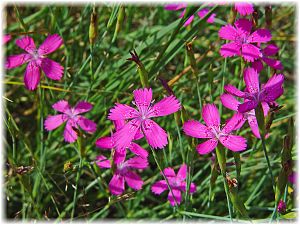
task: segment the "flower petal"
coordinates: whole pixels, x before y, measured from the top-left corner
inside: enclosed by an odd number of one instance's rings
[[[29,54],[25,53],[24,54],[14,55],[8,56],[5,63],[5,67],[6,69],[10,69],[21,66],[22,65],[25,63],[27,63],[31,58],[31,56]]]
[[[100,155],[96,157],[96,164],[101,168],[111,168],[111,165],[110,160],[108,160],[105,156],[101,155]]]
[[[188,120],[190,121],[185,122],[183,126],[184,133],[189,136],[197,138],[210,138],[214,137],[213,133],[204,125],[197,121],[192,120]]]
[[[187,4],[185,3],[182,3],[178,4],[171,4],[165,5],[164,9],[170,11],[175,11],[179,10],[183,8],[186,8],[187,6]]]
[[[36,47],[33,39],[29,36],[25,36],[21,38],[16,40],[16,45],[23,49],[27,52],[33,54],[36,49]]]
[[[191,24],[194,19],[194,15],[193,15],[189,17],[186,21],[183,26],[186,27]]]
[[[253,62],[254,60],[259,58],[261,55],[260,49],[257,47],[251,44],[243,44],[242,47],[242,55],[245,60],[249,62]]]
[[[113,123],[115,127],[116,132],[117,131],[121,129],[126,123],[125,120],[114,120]]]
[[[240,52],[241,48],[241,44],[240,44],[236,42],[232,42],[225,44],[221,46],[220,53],[221,56],[226,58],[227,57],[240,56],[241,54]]]
[[[205,104],[207,105],[203,106],[202,113],[203,120],[204,120],[207,126],[220,126],[220,116],[219,112],[217,108],[214,104]]]
[[[5,44],[11,40],[11,35],[9,34],[5,34],[7,35],[3,35],[2,44]]]
[[[208,13],[210,10],[206,8],[205,8],[201,10],[197,13],[198,15],[201,19],[205,17]],[[208,23],[214,23],[214,19],[216,15],[217,14],[211,14],[211,15],[207,20]]]
[[[110,192],[114,195],[119,195],[123,193],[125,189],[125,181],[124,177],[118,174],[114,174],[109,184],[109,188]]]
[[[185,164],[183,164],[178,171],[177,175],[177,179],[178,178],[182,180],[185,180],[186,179],[187,171],[187,165]]]
[[[240,103],[233,95],[229,94],[222,94],[220,98],[221,101],[223,105],[224,106],[229,109],[236,111],[238,110],[238,106]]]
[[[133,91],[134,99],[136,105],[141,113],[143,113],[147,112],[148,109],[152,100],[152,90],[150,87],[149,89],[145,88],[143,89],[138,89]]]
[[[116,149],[113,156],[113,160],[115,164],[123,163],[125,161],[126,157],[126,149],[124,148],[120,149],[116,148]]]
[[[190,189],[189,193],[193,193],[196,192],[196,188],[197,189],[195,184],[193,183],[190,184]],[[186,181],[182,181],[182,182],[179,188],[180,188],[181,191],[186,192]]]
[[[171,190],[168,195],[168,199],[171,205],[174,206],[176,205],[177,202],[177,205],[180,205],[181,201],[181,193],[180,191],[176,189],[172,189],[172,193]],[[174,194],[175,200],[173,197]]]
[[[244,123],[245,121],[242,113],[237,113],[235,114],[234,114],[232,118],[228,120],[222,130],[222,132],[228,134],[235,130],[236,130],[240,128],[240,124],[243,122]]]
[[[236,40],[236,39],[238,36],[237,30],[231,25],[229,24],[226,25],[221,27],[218,33],[220,38],[227,40],[231,40],[232,41]]]
[[[200,144],[196,147],[197,152],[201,155],[207,154],[214,150],[217,147],[218,141],[217,139],[210,139]]]
[[[258,126],[256,117],[251,115],[252,116],[249,116],[247,117],[248,123],[255,137],[260,138],[259,128]]]
[[[243,103],[238,106],[238,112],[243,113],[248,112],[253,109],[254,109],[258,106],[258,102],[254,100],[250,100],[252,101],[248,101]]]
[[[250,35],[247,39],[248,42],[251,43],[265,43],[271,40],[272,36],[269,30],[265,29],[259,29],[257,30]]]
[[[46,55],[51,53],[58,49],[63,43],[63,41],[61,37],[57,34],[52,34],[54,35],[49,35],[45,40],[40,46],[38,50],[38,53],[41,55]]]
[[[254,11],[253,4],[249,3],[240,2],[236,2],[235,5],[235,9],[240,15],[244,16],[252,14]]]
[[[39,83],[40,79],[40,70],[37,66],[34,61],[30,61],[32,62],[29,62],[26,68],[25,74],[24,75],[24,79],[25,87],[29,90],[35,90],[37,87]]]
[[[231,94],[237,97],[244,98],[246,97],[245,93],[241,91],[232,85],[229,84],[224,86],[224,90],[230,94]]]
[[[277,70],[283,70],[283,67],[280,61],[278,60],[264,57],[261,59],[268,65],[273,68]]]
[[[237,29],[238,32],[240,36],[248,36],[250,34],[252,27],[252,22],[250,20],[242,18],[243,19],[238,19],[234,24]]]
[[[52,60],[47,58],[43,58],[41,63],[41,67],[47,77],[53,80],[60,80],[62,78],[64,71],[64,67],[63,67],[58,63]]]
[[[246,145],[247,140],[244,138],[240,136],[233,135],[230,135],[226,136],[221,136],[219,139],[222,144],[228,149],[236,152],[237,151],[242,151],[246,149],[247,147],[247,143]]]
[[[76,131],[75,131],[71,125],[72,124],[68,121],[66,124],[64,132],[64,138],[66,142],[72,143],[76,141],[78,136]]]
[[[176,177],[175,170],[174,172],[173,168],[169,167],[167,168],[165,168],[162,172],[167,178]]]
[[[145,158],[137,156],[136,156],[132,158],[130,158],[130,159],[126,161],[126,166],[130,168],[140,169],[144,169],[148,167],[148,160]]]
[[[95,123],[92,121],[82,116],[80,116],[78,121],[77,122],[80,127],[85,131],[89,133],[94,133],[96,131],[97,127],[96,123]]]
[[[276,86],[282,86],[282,85],[284,81],[284,75],[280,74],[274,74],[267,82],[263,87],[264,88],[270,88],[268,87],[274,88]]]
[[[263,54],[266,56],[272,56],[278,53],[279,49],[277,45],[273,44],[270,44],[262,50]]]
[[[167,145],[168,141],[167,139],[168,135],[167,134],[158,124],[153,121],[149,119],[145,120],[144,120],[142,124],[142,129],[145,135],[146,139],[150,146],[154,148],[154,149],[158,148],[162,149],[163,148]]]
[[[252,64],[252,66],[259,74],[263,68],[263,64],[259,58],[258,60],[255,60]]]
[[[128,147],[131,151],[132,152],[136,155],[140,156],[144,158],[147,158],[149,154],[147,153],[149,152],[144,149],[139,145],[135,143],[131,142],[131,143]]]
[[[165,191],[166,190],[168,190],[168,188],[167,184],[165,180],[161,180],[159,181],[158,181],[151,186],[151,190],[154,194],[158,194],[158,195]]]
[[[56,115],[52,115],[48,116],[44,123],[45,129],[49,131],[53,130],[60,126],[62,124],[67,120],[67,117],[63,114],[60,114]]]
[[[255,69],[251,68],[246,68],[244,71],[244,80],[248,91],[253,94],[259,92],[260,89],[259,84],[259,75]]]
[[[107,149],[112,149],[113,147],[113,141],[111,137],[102,137],[98,139],[97,138],[96,145],[98,148]]]
[[[52,108],[57,111],[60,112],[65,113],[69,111],[70,109],[70,107],[67,101],[63,100],[61,100],[52,105]]]
[[[148,114],[148,118],[152,117],[156,117],[169,115],[176,112],[180,109],[180,103],[176,98],[175,96],[170,96],[164,98],[160,101],[151,107]]]
[[[78,102],[74,108],[74,113],[72,114],[76,115],[90,111],[93,107],[94,106],[90,103],[85,101],[81,101],[79,102]]]
[[[137,174],[131,171],[128,171],[125,175],[125,180],[128,186],[135,190],[140,190],[142,187],[144,182],[143,181]]]
[[[116,106],[111,109],[110,110],[110,114],[109,112],[108,119],[111,120],[123,120],[135,118],[140,114],[135,109],[129,106],[124,104],[116,103]]]

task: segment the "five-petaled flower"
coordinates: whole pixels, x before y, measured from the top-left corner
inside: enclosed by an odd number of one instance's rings
[[[228,43],[221,46],[220,53],[223,57],[241,56],[247,61],[252,62],[262,56],[260,49],[252,43],[265,43],[271,40],[271,34],[269,30],[265,29],[258,29],[251,34],[252,25],[252,21],[245,19],[238,19],[234,24],[234,26],[228,24],[224,26],[219,30],[219,34],[220,38],[232,41]]]
[[[121,129],[114,133],[113,137],[115,144],[116,148],[120,149],[128,147],[134,138],[137,132],[141,131],[145,135],[146,139],[150,146],[154,148],[162,148],[167,145],[167,133],[156,123],[149,118],[164,116],[174,113],[180,109],[180,103],[173,95],[164,98],[156,104],[152,105],[152,89],[138,89],[133,91],[134,99],[133,103],[137,106],[138,110],[124,104],[116,103],[116,106],[110,110],[108,118],[113,121],[116,120],[129,120]]]
[[[225,126],[221,130],[220,125],[221,125],[219,112],[217,108],[214,104],[206,104],[202,109],[202,116],[206,126],[197,121],[191,120],[184,123],[183,128],[186,135],[197,138],[204,138],[208,140],[198,145],[196,148],[199,154],[207,154],[214,150],[217,146],[219,141],[223,145],[230,150],[235,151],[242,151],[246,149],[246,139],[240,136],[234,135],[230,133],[235,130],[239,129],[241,121],[243,118],[242,114],[235,114],[231,119],[226,122]]]
[[[127,148],[132,152],[137,155],[141,157],[146,158],[148,157],[148,152],[139,145],[133,142],[132,142],[125,148],[116,148],[114,154],[114,158],[113,158],[115,163],[119,163],[123,161],[124,161],[126,154],[126,150]],[[96,146],[102,149],[113,149],[115,144],[114,145],[113,134],[112,136],[99,138],[96,142]],[[115,130],[117,131],[121,129],[125,124],[125,120],[115,120],[117,121],[113,121],[115,126]],[[137,132],[133,139],[134,140],[138,140],[144,136],[141,132]]]
[[[20,47],[27,52],[17,55],[8,56],[5,65],[6,69],[11,69],[19,66],[25,63],[28,63],[27,67],[25,71],[24,78],[25,87],[30,90],[35,90],[39,84],[40,78],[40,70],[41,68],[47,77],[53,80],[60,80],[62,77],[64,68],[58,63],[52,60],[47,58],[47,55],[53,52],[60,47],[63,43],[62,39],[58,34],[54,34],[48,36],[45,41],[41,44],[39,48],[36,48],[34,41],[31,37],[25,36],[15,42]]]
[[[267,82],[267,83],[260,86],[259,78],[259,74],[255,69],[251,68],[246,68],[244,71],[244,79],[246,86],[246,91],[240,91],[235,87],[229,84],[224,86],[224,88],[228,93],[241,98],[249,100],[243,103],[239,104],[238,109],[239,113],[244,113],[256,108],[260,103],[272,103],[283,94],[284,90],[283,88],[284,76],[281,74],[274,74]]]
[[[120,162],[119,163],[113,162],[113,167],[115,168],[113,177],[112,178],[109,184],[109,188],[110,192],[114,195],[120,195],[124,192],[125,188],[125,180],[127,184],[127,185],[133,189],[135,190],[139,190],[142,188],[143,182],[139,175],[132,171],[134,169],[144,169],[148,167],[148,163],[147,159],[138,156],[134,156],[136,157],[131,158],[126,161],[125,162],[125,158]],[[96,164],[101,168],[112,168],[111,161],[104,156],[102,155],[96,157]]]
[[[183,9],[182,13],[180,14],[180,18],[181,18],[185,15],[186,11],[187,3],[180,3],[176,4],[169,4],[164,7],[165,10],[174,11],[182,10]],[[202,9],[197,13],[198,15],[201,19],[204,18],[209,11],[209,9],[205,8],[203,9]],[[194,15],[193,15],[188,18],[188,19],[184,24],[184,26],[188,26],[193,21],[194,17]],[[214,21],[216,14],[211,14],[211,15],[207,20],[208,23],[214,23]]]
[[[156,194],[160,195],[164,191],[169,189],[168,186],[167,182],[168,181],[171,190],[169,191],[168,195],[168,199],[170,203],[172,206],[179,205],[181,202],[181,192],[186,192],[187,190],[186,186],[187,186],[186,180],[187,172],[187,165],[183,164],[176,175],[174,170],[171,168],[165,168],[162,172],[167,179],[168,180],[162,180],[158,181],[152,185],[151,189],[154,194]],[[196,190],[196,186],[193,182],[192,184],[191,182],[189,192],[193,194]]]
[[[281,64],[280,60],[269,58],[269,56],[273,56],[277,54],[279,50],[279,48],[274,44],[270,44],[261,51],[262,54],[261,57],[256,60],[252,63],[252,67],[258,71],[259,73],[263,68],[263,63],[261,62],[264,62],[269,66],[277,70],[282,70],[283,68],[282,64]]]
[[[84,117],[80,114],[87,112],[91,110],[93,106],[89,103],[84,101],[78,102],[78,104],[73,108],[70,107],[67,101],[61,100],[56,103],[52,105],[52,108],[57,111],[63,113],[61,114],[53,115],[49,115],[45,121],[44,125],[47,130],[50,131],[55,129],[61,125],[66,122],[64,133],[64,137],[65,141],[71,143],[76,141],[78,136],[77,131],[79,127],[83,130],[89,133],[94,133],[96,130],[96,124],[92,121]]]

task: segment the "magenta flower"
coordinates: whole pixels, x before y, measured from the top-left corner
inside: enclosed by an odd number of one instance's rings
[[[125,180],[127,184],[127,185],[133,189],[135,190],[139,190],[142,188],[143,182],[139,175],[132,171],[132,169],[144,169],[148,167],[148,163],[147,159],[137,156],[135,157],[128,159],[130,160],[125,161],[125,157],[122,162],[118,163],[114,163],[116,168],[115,169],[114,174],[109,184],[109,188],[110,192],[114,195],[119,195],[123,193],[125,189]],[[96,157],[96,164],[101,168],[111,168],[111,162],[104,156],[101,155]]]
[[[246,149],[246,139],[240,136],[234,135],[230,133],[235,130],[239,129],[241,121],[243,118],[242,114],[235,114],[231,119],[226,122],[225,126],[221,130],[220,125],[221,125],[219,112],[217,108],[214,104],[208,104],[203,107],[202,112],[202,116],[206,126],[197,121],[191,120],[184,123],[183,128],[186,135],[197,138],[204,138],[208,140],[198,145],[196,148],[199,154],[207,154],[214,150],[217,146],[219,142],[227,148],[232,151],[242,151]]]
[[[245,19],[238,19],[234,24],[234,26],[228,24],[224,26],[219,30],[219,34],[220,38],[232,41],[228,43],[221,46],[220,52],[221,56],[225,57],[241,56],[247,61],[252,62],[262,56],[259,48],[252,43],[265,43],[271,40],[271,34],[269,30],[265,29],[259,29],[251,33],[252,25],[252,21]]]
[[[27,36],[17,40],[16,44],[27,52],[17,55],[8,56],[5,65],[6,69],[11,69],[20,66],[25,63],[28,63],[24,76],[25,87],[30,90],[35,90],[40,80],[40,70],[41,68],[47,77],[53,80],[60,80],[63,74],[64,68],[58,63],[52,60],[47,58],[47,55],[53,52],[60,47],[63,43],[62,38],[57,34],[52,34],[54,35],[49,35],[39,48],[36,48],[34,41],[31,37]]]
[[[254,109],[253,109],[248,112],[241,113],[243,118],[240,124],[236,127],[238,127],[238,129],[242,127],[246,120],[247,120],[252,132],[255,136],[255,137],[260,138],[259,128],[258,125]],[[238,107],[241,103],[233,96],[229,94],[222,94],[220,98],[223,105],[227,108],[236,111],[238,114]],[[270,108],[267,103],[263,102],[262,105],[264,113],[265,118],[266,117]],[[245,101],[250,101],[246,99]]]
[[[164,116],[174,113],[180,109],[180,103],[174,96],[170,96],[166,97],[157,103],[152,106],[152,88],[148,89],[138,89],[133,91],[134,96],[134,100],[133,104],[137,106],[138,110],[124,104],[116,103],[116,106],[110,110],[108,118],[113,121],[116,120],[130,120],[124,126],[113,135],[116,149],[120,149],[128,147],[134,138],[137,132],[141,132],[145,135],[146,139],[150,146],[154,148],[163,148],[168,143],[167,139],[167,135],[165,131],[156,123],[149,118]]]
[[[272,103],[283,94],[284,90],[282,86],[284,81],[284,76],[281,74],[274,74],[267,82],[267,83],[260,86],[259,79],[259,75],[255,69],[251,68],[246,68],[244,71],[244,79],[246,86],[246,91],[244,92],[239,90],[235,87],[231,85],[225,85],[224,88],[228,93],[233,95],[244,99],[248,99],[250,101],[246,101],[238,106],[238,110],[240,113],[244,113],[256,108],[260,103]]]
[[[119,149],[115,149],[114,158],[113,158],[115,163],[119,163],[123,161],[124,161],[126,154],[126,150],[127,148],[132,152],[137,155],[143,158],[147,158],[148,156],[148,152],[139,145],[133,142],[132,142],[125,148]],[[96,142],[96,146],[103,149],[113,149],[113,148],[115,144],[113,138],[113,133],[112,136],[108,137],[103,137],[99,138]],[[117,132],[119,130],[125,125],[125,121],[123,120],[119,120],[117,121],[113,121]],[[143,137],[143,135],[141,132],[137,132],[133,139],[133,140],[137,140]]]
[[[236,2],[234,5],[235,9],[240,15],[244,16],[252,14],[254,11],[253,4],[251,3],[240,2]]]
[[[269,66],[277,70],[282,70],[283,68],[283,67],[280,61],[272,58],[267,57],[269,56],[273,56],[278,53],[279,49],[275,44],[271,44],[266,47],[267,48],[262,49],[262,53],[261,57],[256,60],[252,63],[252,67],[258,71],[259,73],[263,68],[263,63],[261,62],[264,62]]]
[[[280,213],[285,213],[286,209],[286,203],[282,200],[280,200],[277,207],[277,211]]]
[[[3,37],[2,44],[5,44],[11,40],[11,35],[9,34],[5,34]]]
[[[181,201],[181,191],[186,193],[186,181],[185,181],[187,174],[187,165],[183,164],[176,175],[173,169],[171,168],[164,168],[163,173],[167,179],[172,192],[170,190],[168,194],[168,199],[170,203],[172,206],[179,205],[180,205]],[[161,180],[159,181],[158,181],[152,185],[151,190],[154,194],[158,194],[159,195],[166,190],[168,190],[168,186],[166,180]],[[194,193],[196,190],[196,185],[193,183],[191,183],[190,188],[190,193]]]
[[[184,17],[186,11],[187,3],[179,3],[177,4],[169,4],[164,7],[165,10],[173,11],[177,11],[183,9],[182,13],[180,14],[180,18]],[[209,11],[207,8],[203,8],[205,9],[202,9],[197,13],[198,15],[201,19],[204,18]],[[193,15],[188,18],[188,19],[184,24],[185,27],[189,25],[193,20],[194,19],[194,15]],[[208,23],[214,23],[214,21],[216,14],[211,14],[211,15],[207,20]]]
[[[81,114],[87,112],[91,110],[93,106],[89,103],[84,101],[78,102],[76,106],[73,108],[70,107],[67,101],[61,100],[56,103],[52,105],[52,108],[57,111],[63,113],[61,114],[53,115],[49,115],[45,121],[45,126],[46,130],[50,131],[55,129],[61,125],[66,122],[64,133],[64,137],[65,141],[71,143],[76,141],[78,136],[76,130],[80,128],[85,131],[89,133],[94,133],[96,130],[96,124],[92,121],[80,115]]]

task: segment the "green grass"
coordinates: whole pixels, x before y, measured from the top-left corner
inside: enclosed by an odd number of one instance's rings
[[[57,33],[63,38],[64,44],[60,49],[51,54],[50,58],[64,66],[64,77],[59,81],[53,81],[42,75],[40,87],[35,91],[28,91],[23,84],[24,65],[7,71],[3,79],[4,91],[3,95],[5,132],[4,143],[6,154],[5,162],[9,164],[5,169],[6,218],[13,218],[24,221],[32,219],[46,220],[53,219],[57,221],[82,219],[89,221],[105,218],[112,218],[120,220],[135,219],[142,221],[147,219],[172,220],[205,220],[230,221],[227,205],[222,176],[218,176],[214,186],[210,185],[211,165],[210,155],[201,156],[195,152],[195,147],[200,140],[188,138],[182,131],[182,124],[177,125],[173,115],[157,118],[156,122],[168,132],[169,142],[165,149],[156,151],[156,160],[144,139],[137,142],[149,151],[149,168],[140,173],[145,183],[142,190],[135,191],[127,187],[125,193],[120,197],[112,196],[107,188],[112,175],[111,171],[99,169],[93,162],[98,154],[110,155],[94,146],[97,138],[109,135],[113,127],[111,122],[107,120],[107,114],[115,102],[130,104],[132,100],[132,91],[142,87],[135,63],[125,60],[130,57],[129,51],[135,49],[149,74],[149,82],[157,101],[167,95],[158,77],[166,80],[186,110],[186,119],[202,120],[200,113],[202,106],[208,103],[215,103],[222,112],[222,124],[232,115],[232,111],[222,107],[219,96],[224,92],[224,84],[245,87],[240,78],[242,63],[238,57],[225,59],[220,56],[219,49],[225,42],[218,37],[218,31],[230,18],[230,7],[218,7],[212,8],[217,18],[214,24],[207,23],[196,16],[192,25],[188,27],[181,26],[187,18],[178,19],[179,12],[165,11],[162,6],[125,5],[125,17],[118,33],[114,34],[121,5],[36,5],[9,5],[4,9],[7,25],[3,33],[13,34],[13,40],[6,45],[4,51],[6,55],[16,54],[22,51],[13,43],[21,32],[31,32],[37,46],[41,44],[48,34]],[[283,107],[275,116],[270,135],[265,141],[273,175],[277,179],[281,168],[281,154],[283,147],[283,137],[288,133],[288,120],[295,117],[295,60],[296,56],[295,5],[274,5],[271,31],[274,43],[280,47],[279,57],[284,67],[282,72],[285,76],[284,93],[277,101]],[[244,202],[252,222],[261,222],[270,220],[274,206],[274,194],[261,141],[253,136],[249,127],[245,125],[239,133],[248,139],[248,149],[241,153],[241,171],[238,190],[239,199]],[[44,128],[43,122],[48,115],[56,113],[50,106],[62,98],[74,105],[80,100],[86,100],[92,103],[95,107],[85,115],[97,123],[97,132],[82,139],[80,143],[69,144],[63,141],[63,126],[49,133]],[[178,169],[183,162],[192,166],[189,179],[197,185],[197,192],[192,195],[183,195],[181,205],[173,208],[167,201],[167,193],[157,196],[149,190],[154,182],[163,178],[159,173],[158,163],[162,168],[171,167]],[[90,17],[94,7],[97,15],[96,29],[97,35],[92,49],[89,42]],[[193,40],[193,49],[198,73],[193,75],[185,48],[186,43]],[[295,199],[290,191],[293,187],[289,184],[289,190],[285,195],[288,211],[295,211]],[[264,6],[258,6],[258,27],[265,27]],[[262,83],[266,82],[273,70],[264,69],[259,76]],[[232,208],[232,221],[249,221]],[[32,166],[32,170],[22,174],[15,173],[19,166]],[[227,166],[227,171],[231,178],[237,177],[235,165]],[[71,162],[74,168],[64,173],[65,162]],[[227,163],[234,161],[233,154],[227,150]],[[293,160],[297,161],[295,145],[292,151]],[[190,8],[189,14],[195,13],[199,6]],[[85,151],[85,157],[80,157],[80,150]],[[283,220],[279,214],[276,220]],[[211,200],[209,193],[211,186]]]

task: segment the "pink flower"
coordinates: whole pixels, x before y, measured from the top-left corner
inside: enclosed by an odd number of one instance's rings
[[[11,35],[9,34],[7,34],[3,36],[3,40],[2,43],[5,44],[11,40]]]
[[[124,126],[113,135],[113,140],[114,138],[116,148],[120,149],[128,147],[134,138],[138,131],[143,132],[149,145],[155,148],[163,148],[168,143],[167,139],[167,135],[165,131],[156,123],[149,118],[164,116],[174,113],[180,109],[180,104],[178,100],[173,96],[166,97],[157,103],[152,106],[152,88],[148,89],[138,89],[133,91],[134,96],[134,100],[133,104],[137,106],[138,110],[124,104],[116,103],[115,107],[111,109],[108,118],[111,120],[130,120]]]
[[[259,79],[259,75],[255,69],[251,68],[246,68],[244,71],[244,79],[246,86],[246,91],[244,92],[239,90],[235,87],[231,85],[225,85],[224,88],[228,93],[233,95],[244,99],[248,99],[250,101],[246,101],[238,106],[238,112],[243,113],[250,111],[258,106],[260,102],[263,103],[272,103],[283,94],[284,90],[282,86],[284,81],[284,76],[281,74],[275,74],[268,80],[266,84],[264,84],[260,87]]]
[[[208,104],[203,107],[202,112],[202,116],[206,126],[199,122],[198,121],[190,120],[184,123],[183,128],[186,135],[197,138],[205,138],[210,139],[198,145],[196,148],[199,154],[207,154],[214,150],[217,146],[219,141],[223,145],[230,150],[235,151],[242,151],[246,149],[246,139],[240,136],[232,135],[232,131],[239,129],[241,121],[243,119],[242,114],[235,114],[231,119],[226,122],[225,126],[221,130],[220,125],[220,116],[217,107],[213,104]]]
[[[259,128],[258,125],[254,109],[253,109],[248,112],[241,113],[243,118],[240,124],[236,127],[240,128],[242,127],[246,120],[247,120],[250,127],[255,137],[260,138]],[[229,94],[222,94],[220,98],[223,105],[227,108],[236,111],[238,114],[238,107],[241,103],[233,96]],[[266,117],[270,108],[267,103],[263,102],[262,105],[264,113],[265,118]],[[246,101],[250,101],[248,100],[246,99]]]
[[[114,162],[116,168],[114,172],[114,174],[109,184],[109,188],[110,192],[114,195],[119,195],[123,193],[125,189],[125,180],[127,184],[127,185],[133,189],[135,190],[139,190],[142,188],[143,182],[139,175],[132,171],[132,169],[144,169],[148,167],[148,163],[147,159],[137,156],[135,157],[128,159],[130,160],[125,161],[125,157],[122,162],[118,163]],[[101,168],[111,168],[111,162],[104,156],[101,155],[96,157],[96,164]]]
[[[232,42],[222,45],[220,50],[220,54],[224,57],[241,56],[247,61],[252,62],[257,59],[262,55],[259,48],[252,43],[265,43],[271,40],[271,34],[269,30],[265,29],[259,29],[251,33],[252,25],[252,21],[245,19],[240,19],[235,22],[234,26],[228,24],[224,26],[219,30],[219,34],[220,38],[231,41]]]
[[[47,58],[47,55],[53,52],[60,47],[63,43],[62,38],[57,34],[52,34],[54,35],[49,35],[39,48],[36,48],[34,41],[31,37],[27,36],[17,40],[16,44],[27,52],[17,55],[8,56],[5,65],[6,69],[11,69],[20,66],[25,63],[28,63],[24,76],[25,87],[30,90],[35,90],[40,80],[40,70],[41,68],[47,77],[53,80],[60,80],[63,75],[64,68],[58,63],[52,60]]]
[[[71,143],[77,141],[77,132],[73,129],[79,129],[79,126],[83,130],[89,133],[94,133],[96,130],[96,124],[92,121],[80,115],[81,114],[87,112],[91,110],[93,106],[89,103],[84,101],[78,102],[76,106],[73,108],[70,107],[67,101],[61,100],[56,103],[52,105],[52,108],[57,111],[63,113],[61,114],[53,115],[49,115],[45,121],[45,128],[49,131],[54,130],[65,122],[66,122],[64,133],[64,137],[65,141]]]
[[[180,3],[178,4],[169,4],[164,7],[165,10],[173,11],[177,11],[183,9],[182,13],[180,14],[180,18],[184,17],[186,11],[187,3]],[[203,9],[202,9],[197,13],[198,15],[201,19],[204,18],[209,11],[209,10],[205,8]],[[207,20],[208,23],[213,23],[215,18],[216,14],[211,14],[211,15]],[[185,27],[189,25],[193,20],[194,19],[194,15],[192,15],[184,24]]]
[[[235,9],[240,15],[244,16],[252,14],[254,11],[253,4],[251,3],[239,2],[237,2],[233,5],[235,5]]]
[[[148,152],[139,145],[133,142],[132,142],[125,148],[119,149],[115,149],[114,158],[114,162],[117,163],[124,161],[126,154],[126,150],[127,148],[132,152],[137,155],[143,158],[147,158],[148,156]],[[96,146],[103,149],[113,149],[113,148],[115,144],[113,139],[113,135],[109,137],[103,137],[99,138],[96,142]],[[114,122],[116,130],[116,131],[120,130],[125,125],[125,121],[123,120],[118,120]],[[133,140],[137,140],[143,137],[143,135],[141,132],[137,132],[133,139]]]
[[[186,181],[185,181],[187,173],[187,165],[183,164],[176,175],[173,169],[171,168],[164,168],[163,173],[167,179],[170,187],[172,191],[173,192],[169,191],[168,197],[169,203],[173,206],[177,204],[178,206],[181,202],[181,191],[186,193]],[[159,181],[158,181],[152,185],[151,190],[154,194],[158,194],[159,195],[166,190],[168,190],[168,186],[166,180],[161,180]],[[190,188],[190,193],[194,193],[196,190],[196,185],[193,183],[191,183]]]
[[[280,213],[285,213],[286,209],[286,203],[282,200],[280,200],[278,204],[277,211]]]
[[[252,63],[252,67],[258,71],[259,73],[263,68],[263,63],[261,62],[264,62],[271,67],[277,70],[282,70],[283,68],[283,67],[280,61],[272,58],[267,57],[270,56],[272,56],[278,53],[279,49],[275,44],[271,44],[266,47],[267,48],[262,49],[262,54],[260,58],[256,60]]]

